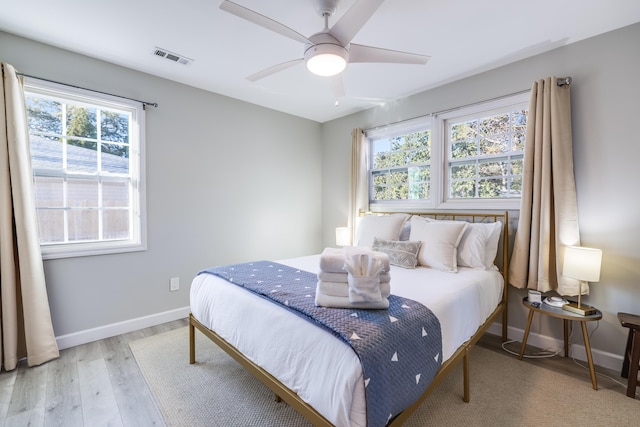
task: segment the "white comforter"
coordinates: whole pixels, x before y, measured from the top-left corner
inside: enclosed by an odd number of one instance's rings
[[[312,406],[333,424],[339,426],[366,426],[364,387],[360,362],[351,347],[324,330],[273,303],[211,274],[202,274],[194,278],[191,287],[191,310],[196,319],[218,334],[252,361],[265,369]],[[443,360],[447,360],[457,348],[472,336],[494,310],[502,298],[503,280],[499,271],[484,271],[460,268],[458,273],[448,273],[422,267],[412,270],[391,266],[391,293],[418,301],[431,309],[440,321],[443,340]],[[318,273],[319,255],[277,261],[283,264],[314,273]]]

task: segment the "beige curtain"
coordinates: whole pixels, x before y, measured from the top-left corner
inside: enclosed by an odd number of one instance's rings
[[[2,73],[0,107],[0,311],[1,315],[0,330],[0,361],[5,370],[13,370],[21,358],[26,357],[29,366],[39,365],[59,356],[51,320],[37,228],[24,95],[22,83],[16,75],[15,69],[9,64],[1,63]]]
[[[573,163],[570,97],[570,85],[558,86],[558,78],[550,77],[536,82],[532,86],[527,125],[523,186],[520,215],[509,272],[510,283],[519,288],[529,288],[544,292],[555,290],[561,295],[577,295],[580,289],[579,281],[562,276],[561,271],[565,245],[580,245],[577,204]],[[583,283],[582,293],[588,293],[588,283]]]
[[[369,199],[368,188],[367,145],[364,132],[362,129],[357,128],[352,131],[351,171],[350,177],[349,208],[348,226],[351,233],[351,242],[355,241],[355,233],[357,225],[359,211],[368,211],[368,203]]]

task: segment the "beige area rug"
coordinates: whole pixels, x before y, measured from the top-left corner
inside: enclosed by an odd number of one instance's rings
[[[494,352],[476,346],[471,353],[471,403],[462,402],[462,365],[457,366],[405,425],[410,426],[585,426],[638,426],[640,422],[640,401],[627,398],[623,392],[602,387],[597,391],[592,390],[588,370],[582,378],[576,378],[520,361],[514,356]],[[168,426],[285,426],[298,427],[310,424],[284,402],[276,403],[269,389],[249,374],[236,362],[209,340],[196,330],[197,364],[188,364],[188,329],[186,327],[129,343],[134,355],[163,415]]]

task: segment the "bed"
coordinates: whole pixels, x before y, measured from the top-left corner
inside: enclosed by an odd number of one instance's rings
[[[195,363],[195,330],[202,332],[272,390],[278,399],[282,399],[317,426],[363,426],[367,425],[364,380],[359,359],[350,346],[312,323],[263,298],[212,274],[199,274],[194,278],[191,288],[191,313],[189,317],[190,363]],[[368,215],[363,218],[355,243],[367,246],[390,240],[410,241],[439,238],[446,240],[449,236],[434,237],[445,227],[463,222],[476,225],[464,226],[455,245],[455,261],[447,249],[433,242],[424,241],[431,253],[419,253],[421,266],[414,269],[391,265],[391,293],[418,301],[430,308],[440,321],[442,336],[442,362],[437,373],[421,396],[388,422],[390,426],[401,425],[422,403],[459,361],[464,362],[463,400],[468,402],[470,398],[469,373],[469,350],[495,321],[502,317],[502,339],[506,340],[507,323],[508,213],[467,213],[419,213]],[[284,260],[277,260],[278,264],[313,273],[318,273],[319,254]],[[490,239],[494,248],[488,248],[490,256],[478,252],[477,245],[488,244]],[[416,283],[443,283],[447,286],[415,286]],[[398,215],[406,215],[403,222]]]

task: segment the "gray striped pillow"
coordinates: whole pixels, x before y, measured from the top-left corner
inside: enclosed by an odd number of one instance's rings
[[[388,254],[390,264],[405,268],[415,268],[419,262],[417,258],[422,242],[420,241],[392,241],[379,239],[374,237],[372,248],[375,251],[383,252]]]

